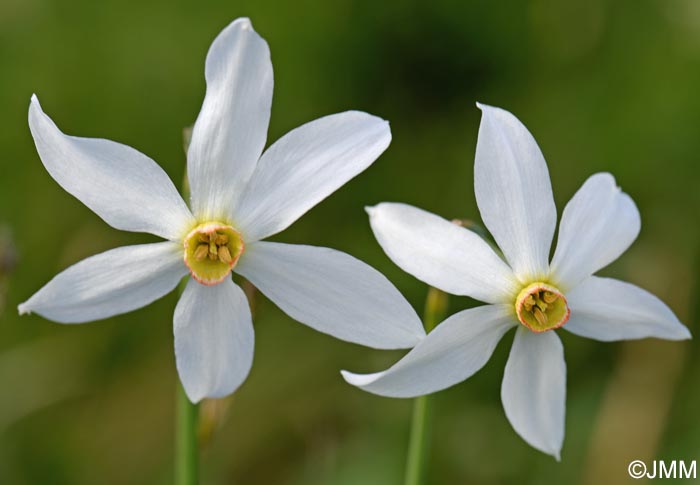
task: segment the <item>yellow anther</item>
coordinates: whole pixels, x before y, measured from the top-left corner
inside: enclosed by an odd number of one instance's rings
[[[553,302],[557,300],[558,296],[551,292],[547,291],[545,291],[542,296],[542,299],[548,304],[555,303]]]
[[[194,252],[194,256],[197,261],[200,261],[204,260],[207,256],[209,251],[209,248],[207,244],[199,244]]]
[[[535,305],[535,301],[531,294],[524,300],[523,305],[527,311],[531,311],[532,307]]]
[[[222,246],[228,244],[229,240],[229,236],[222,234],[217,234],[216,239],[215,237],[215,242],[218,246]]]
[[[538,298],[536,301],[536,306],[543,312],[545,312],[547,309],[547,305],[545,302]]]
[[[548,317],[547,316],[540,308],[536,307],[533,310],[533,314],[535,318],[540,325],[546,325],[548,321]]]
[[[232,261],[232,258],[229,250],[227,246],[223,246],[219,248],[218,255],[218,259],[222,262],[228,264]]]
[[[205,233],[202,233],[198,234],[198,240],[201,242],[208,243],[209,241],[209,235]]]

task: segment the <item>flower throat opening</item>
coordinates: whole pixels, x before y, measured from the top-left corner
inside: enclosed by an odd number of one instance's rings
[[[184,260],[194,279],[200,283],[209,286],[222,282],[229,274],[237,262],[244,250],[244,244],[239,232],[228,225],[217,223],[205,223],[194,228],[184,239]]]
[[[522,290],[517,296],[515,305],[516,311],[519,321],[533,332],[539,333],[558,328],[564,325],[569,318],[570,312],[567,302],[563,294],[556,288],[541,282],[537,282],[529,285]]]

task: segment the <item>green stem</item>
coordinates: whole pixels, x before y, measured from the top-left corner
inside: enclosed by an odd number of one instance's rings
[[[417,397],[414,401],[414,406],[412,418],[404,485],[422,485],[425,480],[431,442],[432,416],[432,399],[430,395]],[[443,319],[447,309],[447,295],[439,290],[431,287],[428,292],[425,305],[424,324],[428,333]]]
[[[432,425],[432,403],[429,395],[417,397],[414,401],[414,405],[412,418],[411,429],[405,478],[405,485],[419,485],[425,482],[426,471],[430,446]]]
[[[193,404],[186,395],[182,385],[178,382],[177,388],[176,407],[176,435],[175,458],[175,485],[196,485],[198,481],[198,428],[199,404]]]

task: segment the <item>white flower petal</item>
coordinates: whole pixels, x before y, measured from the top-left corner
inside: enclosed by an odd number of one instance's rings
[[[165,172],[151,159],[134,149],[118,143],[101,139],[82,138],[65,135],[43,111],[36,96],[32,96],[29,112],[29,126],[42,162],[49,173],[65,190],[77,198],[113,227],[126,231],[147,232],[172,240],[181,238],[194,221],[189,210]]]
[[[614,261],[628,248],[638,235],[641,224],[639,212],[631,198],[617,187],[614,177],[606,172],[590,176],[565,207],[560,225],[557,245],[551,266],[551,277],[565,290],[572,289],[582,280]]]
[[[512,307],[508,305],[486,305],[457,313],[441,323],[414,348],[399,361],[386,371],[370,374],[356,374],[345,371],[341,372],[347,382],[371,393],[391,397],[413,397],[439,391],[465,380],[482,368],[491,356],[496,346],[506,331],[516,325]]]
[[[273,89],[273,73],[268,44],[255,32],[248,18],[240,18],[228,25],[217,37],[212,44],[207,55],[205,73],[207,88],[205,99],[194,127],[188,151],[188,172],[193,212],[201,219],[219,219],[229,217],[231,209],[241,195],[265,146],[270,115]]]
[[[603,341],[629,340],[652,337],[670,340],[682,340],[691,338],[690,332],[677,318],[668,306],[652,294],[634,285],[618,280],[593,276],[586,279],[566,296],[571,310],[571,317],[563,328],[577,335]]]
[[[405,271],[426,283],[451,294],[468,296],[489,303],[499,303],[512,300],[520,289],[513,272],[483,239],[473,232],[428,212],[409,205],[397,203],[382,203],[367,210],[370,216],[370,224],[379,243],[390,258]]]
[[[549,253],[557,217],[547,165],[535,140],[524,125],[513,115],[505,110],[478,104],[483,113],[478,136],[475,161],[474,178],[476,199],[483,221],[495,239],[517,276],[524,282],[540,279],[547,276]]]
[[[144,306],[172,291],[181,279],[188,271],[182,260],[182,245],[170,242],[157,243],[122,247],[110,250],[83,260],[65,270],[56,276],[28,300],[18,307],[20,314],[36,313],[48,319],[62,323],[81,323],[105,318],[130,311]]]
[[[341,339],[375,348],[405,348],[414,346],[425,334],[420,320],[415,311],[392,284],[379,272],[362,262],[344,253],[327,248],[266,242],[259,242],[247,247],[235,270],[248,279],[263,293],[291,317],[317,330]]]
[[[178,372],[185,391],[191,401],[196,403],[204,398],[220,398],[233,393],[245,380],[252,365],[254,349],[254,333],[248,301],[243,291],[228,278],[221,283],[213,286],[204,286],[190,279],[175,309],[174,322],[175,353]]]
[[[554,456],[558,461],[564,437],[565,422],[566,368],[561,341],[554,331],[536,334],[522,326],[518,328],[505,370],[501,393],[505,413],[515,430],[525,441],[538,450]]]
[[[315,120],[293,130],[272,145],[263,155],[247,187],[239,207],[235,210],[234,219],[248,241],[260,240],[284,230],[306,212],[374,162],[390,143],[391,135],[388,123],[380,118],[362,112],[348,111]]]

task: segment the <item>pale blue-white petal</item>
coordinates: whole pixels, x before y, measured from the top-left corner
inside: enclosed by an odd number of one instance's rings
[[[175,310],[174,321],[175,354],[178,373],[186,393],[190,400],[195,403],[204,398],[221,398],[234,392],[245,380],[252,365],[254,349],[254,330],[248,301],[242,289],[227,278],[223,282],[213,286],[205,286],[190,278]]]
[[[313,207],[373,163],[390,143],[391,135],[388,123],[380,118],[362,112],[348,111],[315,120],[293,130],[284,136],[265,151],[247,187],[243,198],[233,214],[233,219],[242,232],[246,242],[260,240],[282,231]]]
[[[42,110],[37,98],[33,95],[29,111],[29,126],[42,162],[49,173],[65,190],[77,198],[109,224],[120,230],[151,233],[167,239],[178,240],[184,236],[194,220],[189,210],[166,173],[151,159],[131,147],[103,139],[82,138],[65,135]]]
[[[557,217],[547,165],[536,141],[524,125],[513,114],[501,109],[479,104],[482,114],[477,143],[474,173],[474,180],[476,199],[484,223],[495,239],[519,279],[524,282],[539,280],[547,276],[549,254]]]
[[[566,368],[561,341],[554,331],[535,333],[522,326],[517,330],[511,351],[507,362],[503,380],[501,396],[506,415],[516,432],[531,446],[554,457],[559,460],[565,432]]]
[[[635,240],[640,230],[641,222],[639,213],[632,199],[616,185],[614,177],[608,173],[598,173],[588,178],[565,207],[561,220],[556,250],[552,260],[550,279],[566,291],[573,288],[584,279],[617,259]]]
[[[629,340],[651,337],[669,340],[682,340],[691,338],[688,328],[681,323],[669,307],[654,295],[632,284],[613,279],[592,276],[586,279],[566,295],[571,311],[570,319],[563,328],[575,334],[597,340],[606,341]]]
[[[370,374],[356,374],[346,371],[341,372],[347,382],[371,393],[392,397],[413,397],[438,391],[463,381],[475,373],[485,365],[504,333],[517,324],[512,307],[508,305],[486,305],[457,313],[441,323],[422,340],[418,345],[399,361],[386,371]]]
[[[368,265],[344,253],[327,248],[266,242],[258,242],[247,247],[235,270],[253,283],[257,288],[291,317],[317,330],[341,339],[375,348],[405,348],[414,346],[425,334],[420,319],[412,307],[386,277]]]
[[[481,237],[469,230],[461,227],[433,214],[409,205],[396,203],[383,203],[367,209],[370,216],[370,224],[377,240],[389,257],[404,270],[424,282],[451,294],[468,296],[489,303],[512,302],[520,289],[519,284],[510,268]]]
[[[191,190],[192,210],[199,219],[225,219],[229,217],[231,209],[242,193],[265,146],[270,115],[273,90],[273,72],[268,45],[254,30],[249,19],[239,18],[226,27],[212,43],[206,58],[205,75],[207,86],[205,99],[193,130],[188,152],[188,174]]]
[[[83,260],[60,273],[18,308],[21,314],[36,313],[51,320],[62,323],[80,323],[102,319],[115,315],[128,312],[146,305],[172,291],[181,279],[188,271],[182,259],[182,245],[171,242],[156,243],[116,248]]]

